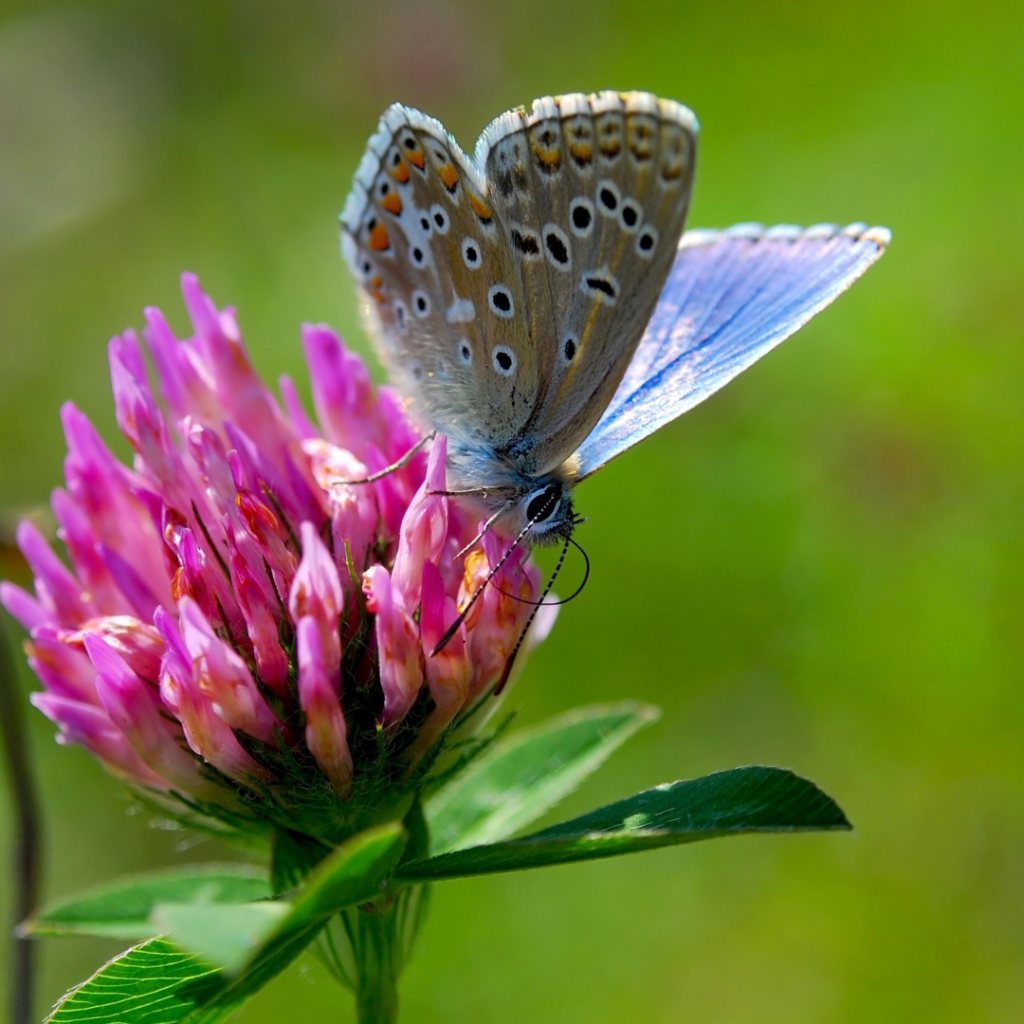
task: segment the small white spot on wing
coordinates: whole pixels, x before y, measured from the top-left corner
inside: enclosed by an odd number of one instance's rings
[[[445,314],[445,318],[448,323],[462,323],[474,321],[476,315],[474,304],[470,299],[464,298],[456,298]]]

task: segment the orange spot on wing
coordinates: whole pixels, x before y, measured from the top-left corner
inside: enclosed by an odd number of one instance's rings
[[[493,217],[491,210],[480,200],[474,195],[470,194],[470,203],[474,212],[480,220],[490,222]]]
[[[397,192],[389,192],[381,201],[381,206],[386,210],[396,216],[400,215],[402,211],[402,202]]]
[[[535,156],[541,165],[551,170],[557,169],[561,163],[561,154],[559,150],[546,148],[539,146],[534,146],[534,152]]]
[[[389,173],[392,178],[401,184],[409,182],[410,174],[408,166],[403,159],[399,163],[390,169]]]
[[[425,158],[422,150],[416,149],[418,150],[407,150],[406,155],[408,160],[415,165],[418,169],[423,170],[425,165]]]
[[[570,143],[570,152],[574,160],[579,164],[589,164],[593,158],[593,151],[590,145],[583,143]]]
[[[369,248],[379,251],[387,250],[389,246],[389,239],[387,231],[383,224],[378,222],[371,230],[369,236]]]
[[[370,282],[370,293],[375,300],[379,303],[384,303],[385,299],[381,291],[382,279],[380,275],[376,275]]]
[[[453,165],[449,163],[440,167],[438,172],[443,183],[449,192],[453,192],[458,184],[458,175]]]

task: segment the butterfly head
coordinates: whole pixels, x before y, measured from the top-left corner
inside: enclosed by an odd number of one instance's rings
[[[559,479],[549,479],[517,499],[510,513],[513,527],[518,532],[526,531],[526,540],[532,545],[545,545],[554,543],[571,535],[578,521],[575,515],[570,485]]]

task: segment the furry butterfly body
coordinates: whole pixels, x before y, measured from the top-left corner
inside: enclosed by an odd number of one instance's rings
[[[425,427],[447,435],[449,485],[480,503],[491,523],[532,544],[571,535],[575,522],[571,493],[577,482],[723,385],[833,300],[884,251],[889,232],[866,225],[762,228],[746,224],[725,232],[683,232],[694,174],[698,125],[688,108],[645,92],[548,97],[502,115],[484,130],[471,160],[437,121],[398,103],[387,109],[366,151],[341,218],[343,252],[363,293],[365,316],[389,373]]]

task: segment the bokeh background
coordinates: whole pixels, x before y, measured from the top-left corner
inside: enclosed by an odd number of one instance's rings
[[[443,885],[402,988],[405,1021],[428,1022],[1016,1022],[1024,1019],[1024,9],[1024,5],[960,0],[761,3],[378,0],[374,3],[201,0],[6,2],[0,12],[0,521],[4,575],[24,573],[8,546],[18,514],[39,515],[61,474],[58,403],[71,397],[115,440],[104,343],[156,303],[185,331],[177,274],[194,269],[219,304],[235,304],[259,369],[303,378],[297,332],[301,320],[328,320],[364,350],[351,284],[338,254],[336,220],[366,139],[385,105],[397,98],[438,115],[469,149],[482,126],[504,108],[558,91],[645,88],[687,102],[702,120],[702,150],[691,225],[865,220],[890,226],[895,240],[883,261],[808,328],[720,394],[606,469],[578,494],[593,580],[528,666],[512,699],[527,723],[580,703],[632,697],[661,705],[665,716],[561,808],[572,813],[660,782],[751,762],[793,766],[837,797],[857,826],[854,834],[727,840],[637,857]],[[48,897],[133,870],[224,854],[152,828],[84,752],[55,746],[50,725],[31,710],[31,739],[45,788]],[[303,960],[242,1010],[240,1022],[352,1020],[349,1000],[312,960]],[[116,944],[70,938],[44,946],[38,1013],[117,951]],[[5,803],[0,844],[10,846],[9,806]],[[11,906],[6,872],[0,916]]]

